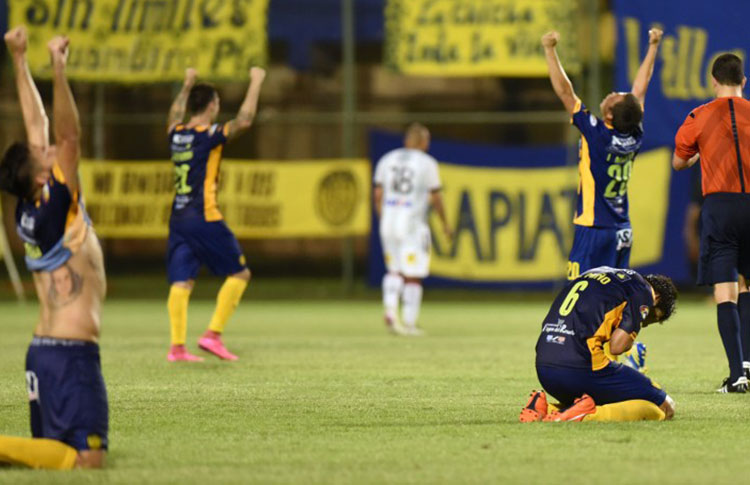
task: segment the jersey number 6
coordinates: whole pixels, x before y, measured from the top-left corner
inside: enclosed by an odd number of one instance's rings
[[[589,283],[589,282],[584,280],[576,283],[571,289],[566,297],[563,301],[560,307],[559,314],[564,317],[570,314],[575,306],[580,296],[580,293],[586,289]]]

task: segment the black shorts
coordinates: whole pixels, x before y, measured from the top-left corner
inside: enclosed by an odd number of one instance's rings
[[[101,371],[98,345],[91,342],[40,337],[34,337],[27,353],[26,366],[26,377],[30,403],[32,435],[37,438],[48,438],[64,442],[77,450],[108,449],[108,407],[106,390]]]
[[[715,193],[707,195],[702,207],[701,222],[700,260],[698,266],[698,274],[697,283],[701,285],[710,285],[726,282],[736,282],[739,274],[750,278],[750,194],[728,193]]]

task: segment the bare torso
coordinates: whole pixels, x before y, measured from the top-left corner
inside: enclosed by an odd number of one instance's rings
[[[37,336],[98,342],[100,331],[100,310],[106,291],[106,282],[102,250],[93,228],[88,227],[84,239],[72,256],[64,265],[52,271],[35,271],[33,275],[40,306],[40,315],[35,330]]]

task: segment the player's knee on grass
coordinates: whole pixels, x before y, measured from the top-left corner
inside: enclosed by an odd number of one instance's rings
[[[403,277],[405,285],[406,284],[421,284],[422,280],[421,278],[407,277],[405,276]]]
[[[106,454],[106,450],[80,450],[76,460],[76,468],[81,468],[92,469],[103,468],[105,464]]]

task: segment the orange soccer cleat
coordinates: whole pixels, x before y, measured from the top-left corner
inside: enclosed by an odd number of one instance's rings
[[[562,411],[558,412],[553,412],[544,417],[543,421],[548,422],[581,422],[586,416],[596,412],[596,405],[593,399],[589,395],[585,394],[580,398],[576,399],[573,405]]]
[[[525,423],[542,421],[547,414],[547,399],[544,391],[531,391],[530,398],[527,404],[522,410],[520,416],[520,422]]]

